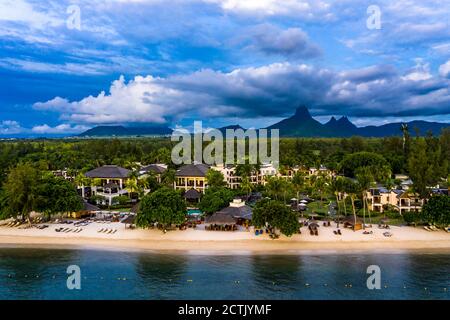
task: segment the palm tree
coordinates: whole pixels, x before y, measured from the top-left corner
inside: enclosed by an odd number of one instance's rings
[[[333,179],[329,185],[330,190],[332,191],[335,196],[338,209],[337,226],[337,228],[339,228],[340,212],[341,211],[339,203],[339,196],[342,191],[343,193],[344,188],[343,179],[342,177],[335,177],[337,178]],[[344,205],[345,207],[345,202]]]
[[[139,191],[138,183],[136,178],[132,178],[128,179],[126,188],[129,193],[129,197],[131,198],[132,194]]]
[[[275,177],[268,177],[268,180],[266,185],[266,189],[269,195],[277,200],[283,195],[283,187],[281,179],[279,179]]]
[[[352,209],[354,217],[354,225],[356,225],[357,218],[356,217],[356,211],[354,201],[356,197],[357,191],[358,193],[357,183],[353,182],[351,179],[347,178],[345,178],[344,183],[344,189],[346,193],[350,195],[350,197],[352,205]]]
[[[298,208],[299,202],[299,195],[300,193],[303,189],[305,185],[305,175],[299,171],[297,171],[294,175],[292,179],[292,184],[293,188],[296,193],[297,204],[297,208]]]
[[[372,184],[374,179],[371,171],[370,168],[366,167],[362,167],[357,170],[356,175],[357,182],[359,191],[362,193],[363,211],[363,227],[365,230],[365,222],[366,224],[365,218],[367,199],[367,193]]]
[[[248,177],[244,176],[245,177],[242,177],[240,185],[241,190],[246,193],[247,197],[247,201],[253,189],[253,186],[250,181]]]
[[[82,195],[83,199],[85,197],[85,193],[84,186],[87,185],[87,177],[84,176],[84,174],[80,173],[75,177],[74,182],[75,183],[77,188],[80,187],[81,187]]]

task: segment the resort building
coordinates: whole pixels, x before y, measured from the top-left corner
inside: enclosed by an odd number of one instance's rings
[[[121,195],[127,195],[128,191],[126,188],[126,184],[129,178],[131,171],[127,169],[114,165],[106,165],[84,173],[86,177],[92,179],[91,185],[88,188],[88,194],[101,196],[105,199],[102,204],[112,205],[114,198]],[[85,186],[79,186],[82,190],[83,197],[85,197]]]
[[[277,169],[270,163],[266,163],[268,164],[263,164],[260,166],[259,175],[257,182],[259,184],[265,185],[270,177],[275,177],[279,175],[279,173]]]
[[[234,199],[229,206],[207,217],[205,221],[206,225],[225,226],[233,226],[232,228],[226,229],[232,231],[236,230],[235,225],[246,225],[252,218],[252,208],[246,205],[245,202],[240,199]]]
[[[329,169],[322,165],[321,164],[319,168],[317,168],[313,167],[309,168],[309,174],[310,176],[315,175],[320,175],[327,176],[331,175],[332,172]]]
[[[188,164],[190,165],[185,165],[178,169],[175,174],[174,189],[177,190],[184,190],[185,192],[191,189],[193,189],[201,193],[204,193],[207,187],[206,174],[210,167],[205,164]]]
[[[419,195],[414,193],[402,190],[388,190],[384,188],[380,187],[381,188],[371,188],[367,193],[367,198],[369,210],[377,212],[383,212],[389,207],[397,211],[401,214],[405,212],[416,211],[420,211],[425,201],[419,197]]]
[[[218,165],[210,168],[212,169],[221,172],[224,177],[224,181],[226,182],[228,188],[233,189],[238,189],[240,185],[241,179],[241,177],[237,176],[236,173],[236,167],[232,165]]]
[[[155,176],[158,183],[161,183],[162,179],[162,174],[167,171],[167,165],[165,164],[151,164],[141,168],[139,171],[140,178],[146,178],[147,176],[151,174]]]
[[[390,205],[394,209],[397,205],[397,193],[393,190],[388,190],[382,187],[377,188],[372,188],[368,190],[366,197],[368,204],[369,211],[382,212]]]
[[[397,196],[398,201],[397,206],[397,208],[400,214],[413,211],[414,212],[420,212],[425,202],[425,200],[420,198],[420,196],[416,193],[405,191]]]

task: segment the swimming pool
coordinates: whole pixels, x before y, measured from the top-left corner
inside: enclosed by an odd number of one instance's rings
[[[187,215],[192,216],[198,216],[203,214],[203,212],[201,210],[197,209],[187,209]]]

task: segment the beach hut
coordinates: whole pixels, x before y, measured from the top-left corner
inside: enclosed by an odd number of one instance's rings
[[[216,212],[210,216],[205,219],[205,225],[206,223],[205,229],[208,230],[232,231],[236,230],[236,221],[233,217],[228,214],[221,212]]]
[[[358,217],[356,217],[356,223],[355,221],[355,217],[353,216],[346,216],[342,221],[344,228],[349,228],[353,230],[354,231],[361,230],[363,226],[363,224],[362,220]]]
[[[199,202],[201,197],[201,193],[195,189],[190,189],[184,193],[184,197],[186,201],[191,202]]]

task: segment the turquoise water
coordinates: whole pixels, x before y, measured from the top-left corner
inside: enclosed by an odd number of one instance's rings
[[[202,211],[198,209],[187,209],[187,213],[188,215],[197,216],[202,214]]]
[[[231,256],[179,255],[172,255],[132,252],[77,250],[21,249],[0,248],[0,299],[450,299],[450,254],[361,254],[278,256],[243,255]],[[368,290],[366,286],[366,268],[370,265],[380,265],[382,290]],[[81,290],[68,290],[66,286],[66,268],[74,263],[81,268]]]

